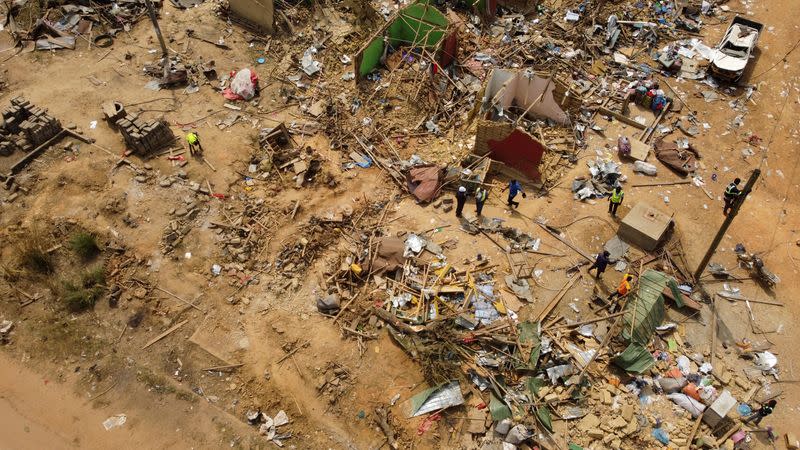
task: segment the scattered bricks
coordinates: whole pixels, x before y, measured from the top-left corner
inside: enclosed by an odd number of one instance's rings
[[[785,436],[786,445],[787,449],[800,449],[800,441],[794,433],[787,433]]]
[[[626,421],[630,421],[633,417],[634,409],[633,405],[627,404],[623,404],[621,407],[621,414],[622,418]]]
[[[603,389],[601,392],[602,398],[603,403],[608,406],[610,406],[611,405],[613,401],[611,393],[607,389]]]
[[[588,431],[588,436],[595,439],[599,439],[603,438],[606,434],[605,432],[598,428],[595,428]]]
[[[747,379],[737,376],[734,380],[736,384],[737,385],[744,390],[748,390],[750,387],[750,383]]]
[[[611,428],[616,429],[621,429],[627,426],[628,425],[628,421],[627,421],[622,417],[618,415],[619,416],[616,416],[608,422],[608,424]]]

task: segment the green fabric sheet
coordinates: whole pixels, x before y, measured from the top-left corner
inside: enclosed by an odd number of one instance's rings
[[[643,346],[632,342],[623,352],[613,358],[612,361],[614,364],[628,372],[637,373],[642,373],[650,369],[655,364],[655,360],[650,352]]]
[[[626,304],[626,313],[623,317],[622,337],[626,342],[639,344],[643,346],[648,345],[656,328],[663,322],[665,315],[665,310],[663,292],[670,278],[663,273],[655,270],[647,270],[638,281],[638,288]]]

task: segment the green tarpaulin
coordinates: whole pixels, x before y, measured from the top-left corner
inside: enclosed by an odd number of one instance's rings
[[[535,369],[537,365],[541,350],[540,331],[539,323],[526,322],[518,323],[519,340],[523,347],[530,347],[531,349],[529,355],[526,355],[528,360],[528,368]]]
[[[655,360],[650,352],[643,346],[632,342],[623,352],[613,358],[612,362],[628,372],[638,373],[642,373],[646,371],[655,364]]]
[[[547,384],[547,382],[540,378],[532,377],[528,377],[525,382],[526,387],[533,398],[538,397],[538,393],[541,388]]]
[[[541,424],[551,432],[553,432],[551,416],[550,409],[546,406],[543,406],[536,408],[537,417],[538,417]]]
[[[430,50],[436,48],[445,36],[449,23],[446,17],[434,7],[428,4],[426,0],[421,0],[400,11],[389,25],[370,42],[359,56],[361,60],[357,60],[359,76],[365,76],[377,67],[384,52],[385,45],[388,44],[394,48],[403,47],[423,47]]]
[[[680,308],[685,306],[683,299],[683,295],[674,279],[670,278],[667,283],[671,291],[676,303]]]
[[[626,313],[623,317],[622,337],[629,343],[636,343],[642,346],[648,345],[656,328],[663,322],[665,314],[663,291],[671,278],[661,272],[654,270],[647,270],[638,281],[638,288],[626,304]]]
[[[499,399],[492,393],[490,396],[490,401],[489,408],[493,421],[500,421],[506,418],[512,417],[511,411],[505,403]]]

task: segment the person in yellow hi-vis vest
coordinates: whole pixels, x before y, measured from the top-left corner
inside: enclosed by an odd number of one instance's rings
[[[195,155],[201,155],[203,151],[202,147],[200,143],[199,137],[197,133],[193,131],[190,132],[185,136],[189,146],[190,155],[194,156]]]
[[[488,197],[488,190],[482,187],[478,187],[475,193],[476,211],[477,216],[481,216],[483,207]]]
[[[624,193],[621,186],[617,185],[613,190],[609,199],[609,213],[614,217],[616,217],[616,213],[619,206],[623,201],[624,197]]]

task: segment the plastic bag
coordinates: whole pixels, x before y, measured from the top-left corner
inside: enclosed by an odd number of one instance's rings
[[[657,440],[663,444],[665,445],[669,444],[669,439],[668,435],[663,429],[659,428],[655,428],[652,432],[652,436]]]
[[[631,146],[630,142],[628,138],[624,136],[620,136],[618,139],[618,152],[620,155],[629,156],[631,152]]]
[[[249,69],[245,68],[236,73],[231,82],[231,90],[236,94],[247,100],[249,100],[253,98],[255,94],[255,86],[251,78],[251,72]]]
[[[680,393],[675,393],[667,395],[667,397],[679,406],[686,410],[691,414],[693,418],[696,418],[705,411],[705,405],[699,402],[684,394]]]
[[[633,170],[647,175],[654,176],[657,174],[657,168],[655,165],[642,161],[635,161]]]
[[[661,389],[668,394],[679,392],[687,383],[687,379],[682,377],[680,378],[660,378],[656,381]]]
[[[680,355],[676,360],[677,365],[682,374],[687,375],[690,373],[690,361],[688,357],[684,355]]]

